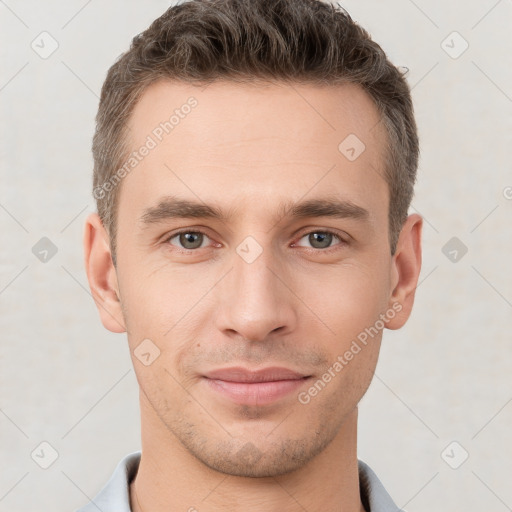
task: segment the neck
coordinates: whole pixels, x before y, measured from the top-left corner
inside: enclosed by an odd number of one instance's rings
[[[357,453],[357,407],[347,416],[337,435],[325,449],[304,466],[292,472],[272,477],[249,478],[224,474],[207,467],[189,452],[162,423],[148,403],[141,398],[141,411],[142,455],[137,474],[130,485],[130,503],[132,512],[166,512],[170,511],[207,512],[235,511],[256,512],[263,510],[270,512],[302,512],[306,510],[316,510],[344,512],[365,512],[360,499]]]

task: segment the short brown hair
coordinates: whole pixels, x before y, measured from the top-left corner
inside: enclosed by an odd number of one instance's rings
[[[127,145],[127,123],[140,96],[151,83],[163,79],[177,80],[198,85],[218,80],[247,81],[262,80],[325,85],[352,83],[360,85],[375,102],[387,134],[387,145],[385,159],[385,177],[390,193],[389,216],[390,250],[393,254],[414,193],[419,151],[418,137],[409,87],[401,71],[389,61],[381,47],[371,40],[369,33],[355,23],[346,11],[320,0],[191,0],[172,6],[143,32],[133,38],[130,49],[119,57],[109,70],[102,88],[92,149],[94,161],[93,193],[97,203],[98,213],[109,235],[113,262],[116,266],[116,217],[121,186],[104,187],[123,164],[129,152]]]

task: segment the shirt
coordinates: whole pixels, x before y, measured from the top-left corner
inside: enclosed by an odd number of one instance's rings
[[[137,451],[128,454],[119,462],[109,480],[100,491],[93,500],[75,512],[132,512],[130,507],[129,486],[137,472],[141,457],[141,451]],[[361,496],[362,503],[367,512],[405,512],[397,507],[372,469],[365,463],[358,459],[358,466]]]

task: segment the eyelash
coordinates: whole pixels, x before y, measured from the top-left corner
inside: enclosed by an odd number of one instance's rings
[[[338,239],[340,243],[334,245],[330,247],[323,249],[318,249],[311,247],[304,247],[304,249],[308,249],[317,252],[328,253],[340,247],[338,246],[344,246],[348,244],[339,234],[331,230],[327,229],[316,229],[303,233],[298,240],[312,233],[317,233],[328,234],[332,235]],[[200,233],[209,238],[210,238],[208,234],[204,231],[200,229],[195,228],[193,229],[184,229],[173,233],[165,238],[163,242],[165,244],[171,245],[170,240],[182,234],[189,233]],[[172,246],[179,251],[188,253],[197,251],[202,248],[188,249]]]

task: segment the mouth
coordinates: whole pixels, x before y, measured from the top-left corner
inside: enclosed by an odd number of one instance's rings
[[[253,371],[240,367],[232,367],[210,371],[203,376],[206,383],[213,392],[237,404],[250,405],[265,405],[270,404],[289,395],[301,387],[312,377],[287,368],[277,367],[271,367]]]

